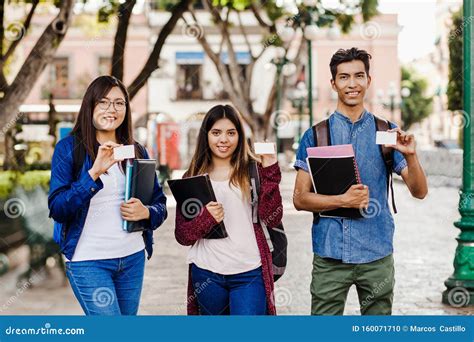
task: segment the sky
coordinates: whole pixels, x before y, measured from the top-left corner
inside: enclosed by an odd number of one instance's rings
[[[436,6],[436,0],[379,0],[379,11],[383,13],[394,13],[398,14],[398,22],[402,29],[399,35],[399,46],[398,51],[400,62],[405,63],[417,58],[424,56],[433,51],[436,37],[435,12]]]
[[[379,6],[378,8],[381,13],[394,13],[398,14],[398,22],[402,29],[399,35],[399,57],[402,63],[408,62],[414,59],[422,57],[433,51],[437,33],[435,16],[436,12],[436,4],[437,0],[379,0]],[[450,3],[462,3],[462,0],[443,0],[443,2]],[[323,0],[323,3],[329,4],[336,0]],[[356,0],[347,0],[351,2]]]

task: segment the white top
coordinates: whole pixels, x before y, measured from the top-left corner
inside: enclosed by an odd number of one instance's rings
[[[144,249],[145,245],[141,232],[137,232],[129,233],[122,230],[122,220],[120,212],[120,206],[125,197],[125,176],[121,171],[117,163],[108,169],[108,174],[102,174],[100,178],[104,186],[90,201],[90,205],[82,232],[72,259],[72,261],[97,260],[125,257]]]
[[[229,181],[211,181],[212,185],[217,201],[223,205],[224,211],[224,223],[229,237],[221,239],[200,239],[190,249],[188,255],[188,263],[194,263],[199,267],[219,274],[228,275],[242,273],[258,268],[261,264],[261,259],[256,239],[252,220],[251,205],[248,200],[243,200],[241,191],[233,185],[229,186]]]

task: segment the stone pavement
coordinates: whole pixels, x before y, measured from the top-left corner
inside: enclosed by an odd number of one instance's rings
[[[422,201],[411,198],[403,183],[395,182],[395,188],[397,205],[399,212],[395,217],[396,226],[395,241],[396,283],[394,305],[394,315],[437,315],[474,314],[474,307],[458,309],[441,304],[441,294],[444,289],[443,281],[453,272],[452,262],[456,245],[455,238],[459,232],[452,224],[459,216],[457,211],[458,193],[457,188],[432,187],[426,199]],[[155,253],[153,258],[147,262],[140,312],[141,315],[181,315],[186,313],[187,267],[186,260],[187,247],[180,246],[174,239],[174,206],[170,200],[168,221],[155,233]],[[289,241],[289,256],[287,272],[276,284],[276,301],[278,313],[284,315],[307,315],[310,311],[310,299],[309,286],[311,278],[312,253],[311,248],[311,214],[298,212],[294,209],[291,201],[295,172],[285,172],[281,187],[284,203],[284,222]],[[70,315],[68,314],[83,314],[68,285],[64,286],[58,272],[53,268],[51,277],[40,274],[28,284],[19,289],[15,287],[16,275],[23,270],[20,266],[0,279],[0,314]],[[349,294],[345,314],[359,314],[357,295],[353,287]]]

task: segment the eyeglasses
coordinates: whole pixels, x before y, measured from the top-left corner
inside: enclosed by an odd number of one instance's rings
[[[112,103],[113,103],[113,108],[118,112],[124,111],[126,107],[126,102],[123,100],[118,99],[120,100],[110,101],[109,99],[103,98],[105,99],[101,99],[98,103],[99,108],[105,111],[106,109],[107,111]]]

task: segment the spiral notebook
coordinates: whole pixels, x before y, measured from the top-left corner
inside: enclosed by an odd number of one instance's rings
[[[352,145],[349,144],[345,145],[337,145],[307,148],[307,152],[308,156],[306,160],[309,168],[314,189],[316,193],[326,195],[339,195],[345,193],[352,185],[361,183],[360,176]],[[322,217],[363,218],[361,211],[356,208],[339,208],[337,209],[325,211],[320,213],[321,218]]]

